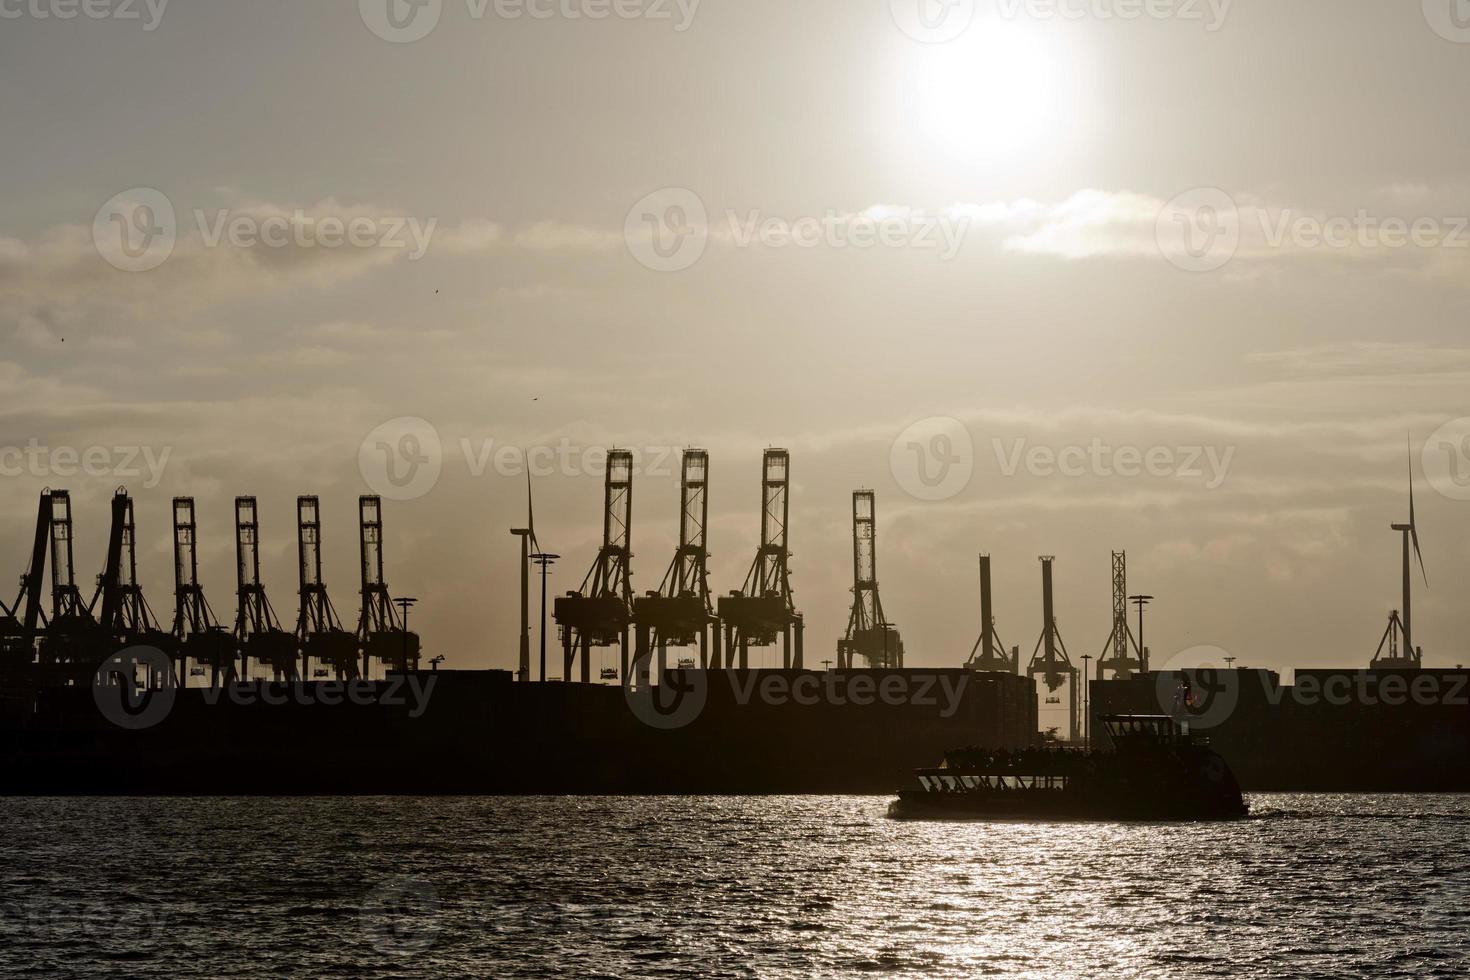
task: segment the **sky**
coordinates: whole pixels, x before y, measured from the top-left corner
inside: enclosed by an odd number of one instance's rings
[[[1058,625],[1073,660],[1100,653],[1110,631],[1110,550],[1127,550],[1131,589],[1156,595],[1146,627],[1155,666],[1207,656],[1267,667],[1366,665],[1399,598],[1399,538],[1412,471],[1427,587],[1415,595],[1415,635],[1430,665],[1465,662],[1470,564],[1470,134],[1459,107],[1470,76],[1470,24],[1446,3],[965,0],[618,0],[264,3],[0,0],[0,567],[21,575],[40,488],[72,490],[83,584],[102,566],[108,496],[121,484],[135,495],[143,588],[162,618],[172,615],[169,498],[198,498],[203,586],[221,618],[234,619],[231,497],[260,497],[266,585],[282,618],[295,620],[294,495],[322,496],[326,582],[344,620],[357,619],[356,495],[384,493],[388,584],[420,599],[412,624],[452,668],[515,664],[518,542],[507,532],[524,521],[523,450],[533,459],[539,541],[563,556],[549,582],[554,593],[579,586],[601,535],[601,450],[634,449],[634,589],[657,588],[677,541],[677,451],[710,450],[710,578],[717,593],[738,587],[755,553],[761,450],[792,451],[791,569],[811,663],[831,656],[851,602],[850,491],[877,491],[880,594],[915,666],[960,665],[979,632],[976,554],[993,554],[998,633],[1027,657],[1041,632],[1039,555],[1055,555]]]

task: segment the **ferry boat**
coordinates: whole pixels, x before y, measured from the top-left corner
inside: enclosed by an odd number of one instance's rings
[[[1229,764],[1202,739],[1168,715],[1106,715],[1100,719],[1113,746],[1112,750],[1032,749],[1006,752],[974,748],[950,751],[942,767],[916,770],[919,787],[901,791],[888,810],[891,817],[905,819],[1118,820],[1165,821],[1238,819],[1249,813]]]

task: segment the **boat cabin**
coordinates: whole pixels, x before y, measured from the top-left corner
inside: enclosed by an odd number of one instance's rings
[[[1101,715],[1101,721],[1108,736],[1119,751],[1142,749],[1178,744],[1191,741],[1187,725],[1179,722],[1167,715],[1116,715]]]

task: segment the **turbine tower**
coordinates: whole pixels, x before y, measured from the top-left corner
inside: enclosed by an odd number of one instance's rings
[[[1409,467],[1409,518],[1407,523],[1393,523],[1390,528],[1402,535],[1402,616],[1399,610],[1391,611],[1388,624],[1370,664],[1370,669],[1419,669],[1422,665],[1422,648],[1414,646],[1412,628],[1412,596],[1411,555],[1418,560],[1424,583],[1427,587],[1427,576],[1419,544],[1415,511],[1412,457],[1411,451]]]

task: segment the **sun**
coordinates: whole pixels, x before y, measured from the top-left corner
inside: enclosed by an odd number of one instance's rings
[[[1073,136],[1067,96],[1075,66],[1068,60],[1066,49],[1027,25],[988,23],[951,42],[908,51],[903,70],[902,129],[905,141],[921,152],[940,155],[961,163],[1019,164],[1066,145]]]

